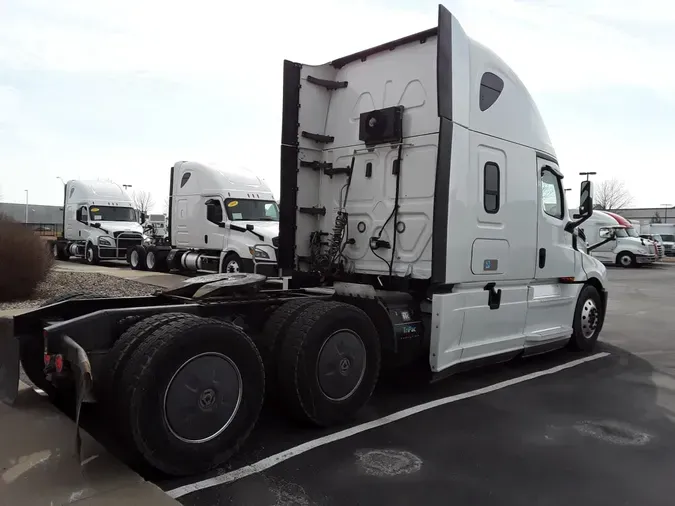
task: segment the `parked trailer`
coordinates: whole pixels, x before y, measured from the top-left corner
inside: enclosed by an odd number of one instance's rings
[[[144,238],[142,228],[130,197],[120,185],[105,181],[91,181],[69,180],[64,188],[63,225],[63,237],[51,241],[50,245],[54,258],[60,260],[67,260],[72,257],[84,259],[89,264],[98,264],[100,260],[126,260],[127,251],[143,242]]]
[[[253,173],[243,169],[229,169],[206,165],[196,162],[182,161],[174,164],[170,172],[169,228],[167,237],[139,245],[129,251],[128,262],[134,270],[169,270],[216,273],[223,272],[257,272],[275,276],[279,275],[276,260],[275,247],[279,232],[279,213],[277,204],[268,185]]]
[[[200,472],[222,465],[245,440],[258,418],[265,390],[284,407],[284,413],[303,423],[332,427],[348,421],[370,398],[382,367],[402,366],[423,358],[435,379],[472,365],[534,354],[565,346],[587,351],[593,348],[603,325],[607,301],[605,267],[579,249],[578,226],[593,213],[592,182],[581,182],[580,209],[573,220],[568,215],[560,172],[543,123],[527,90],[501,59],[466,36],[456,19],[441,5],[438,27],[316,67],[285,61],[282,117],[281,214],[278,257],[283,276],[271,279],[252,273],[224,273],[188,279],[182,287],[144,298],[72,298],[14,317],[14,330],[23,367],[31,380],[53,397],[74,393],[79,413],[82,402],[97,401],[121,443],[154,468],[176,475]],[[17,358],[8,353],[0,358],[16,369]],[[3,392],[11,385],[6,374],[0,382]],[[359,124],[353,121],[354,111],[361,111]],[[373,110],[376,104],[401,104]]]

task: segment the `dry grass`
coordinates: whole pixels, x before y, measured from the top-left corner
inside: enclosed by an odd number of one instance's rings
[[[45,279],[52,265],[52,257],[45,242],[30,229],[6,216],[0,215],[0,301],[6,301],[17,300],[29,298],[39,283]]]

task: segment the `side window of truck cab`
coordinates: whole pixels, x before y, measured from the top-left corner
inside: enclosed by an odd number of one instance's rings
[[[88,223],[88,211],[86,206],[82,206],[77,209],[76,214],[76,220],[83,223]]]
[[[564,205],[562,194],[562,186],[560,178],[551,169],[543,168],[541,172],[540,182],[542,206],[545,213],[550,216],[559,219],[563,219]]]
[[[223,210],[221,202],[217,199],[211,199],[206,202],[206,217],[208,221],[215,224],[219,224],[223,222]]]

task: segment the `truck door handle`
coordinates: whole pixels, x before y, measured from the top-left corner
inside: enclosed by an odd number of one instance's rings
[[[205,244],[208,244],[208,235],[206,235],[205,234],[204,239]]]
[[[540,248],[539,251],[539,268],[544,268],[546,261],[546,249],[544,248]]]

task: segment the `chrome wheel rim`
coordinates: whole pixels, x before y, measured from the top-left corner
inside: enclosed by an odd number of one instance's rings
[[[164,420],[167,427],[176,438],[187,443],[203,443],[218,437],[231,424],[238,412],[242,400],[243,384],[241,374],[236,364],[228,357],[219,353],[208,352],[192,357],[180,366],[172,376],[165,391],[163,404]]]
[[[227,263],[226,268],[226,272],[229,273],[238,273],[240,272],[240,268],[239,264],[236,260],[232,260]]]
[[[582,335],[587,339],[592,337],[597,328],[599,320],[599,312],[595,302],[591,299],[587,299],[582,307],[581,316],[581,325]]]
[[[153,270],[155,265],[155,256],[154,252],[148,252],[146,256],[146,264],[148,268],[148,269]]]
[[[86,257],[89,262],[92,262],[93,260],[93,248],[89,247],[91,248],[88,248],[86,253]]]
[[[631,265],[632,262],[630,257],[627,255],[623,255],[620,260],[621,264],[626,267]]]
[[[53,251],[53,256],[54,258],[58,258],[58,248],[57,244],[54,244],[52,249]]]
[[[130,263],[132,267],[134,267],[138,266],[139,260],[139,255],[137,251],[135,250],[134,249],[131,253],[130,258]]]

